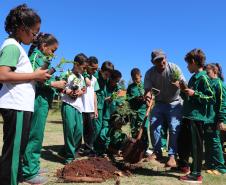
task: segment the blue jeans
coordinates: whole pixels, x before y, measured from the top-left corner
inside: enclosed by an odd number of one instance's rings
[[[174,101],[174,104],[158,103],[156,103],[151,113],[150,120],[150,129],[152,145],[155,153],[160,155],[162,154],[161,147],[161,130],[163,122],[164,121],[166,121],[168,125],[169,131],[169,137],[168,154],[169,156],[178,154],[177,153],[177,138],[179,131],[181,118],[182,118],[181,112],[182,110],[182,106],[180,102],[178,100],[178,103]]]

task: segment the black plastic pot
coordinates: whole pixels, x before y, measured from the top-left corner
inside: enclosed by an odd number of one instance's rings
[[[48,74],[52,75],[53,74],[57,71],[56,70],[54,67],[52,67],[48,70]]]

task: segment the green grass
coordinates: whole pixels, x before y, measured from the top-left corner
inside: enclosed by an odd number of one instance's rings
[[[41,166],[49,169],[50,173],[48,174],[49,180],[48,185],[63,185],[82,184],[84,185],[88,183],[63,183],[58,179],[57,179],[55,175],[57,170],[58,169],[63,167],[62,161],[56,156],[56,153],[60,148],[63,144],[63,136],[61,120],[60,112],[51,110],[48,117],[48,121],[46,125],[45,135],[41,159]],[[186,184],[179,181],[178,178],[181,174],[169,171],[169,170],[163,167],[164,165],[156,162],[148,163],[144,163],[145,166],[141,169],[137,170],[132,176],[128,177],[120,177],[120,184],[125,185],[150,185],[148,184],[155,185],[179,185]],[[204,179],[203,184],[208,185],[224,185],[226,181],[226,175],[216,176],[210,175],[203,172]],[[2,146],[2,120],[0,117],[0,150]],[[103,185],[110,185],[115,184],[115,180],[113,179],[100,184]],[[25,184],[20,185],[26,185]]]

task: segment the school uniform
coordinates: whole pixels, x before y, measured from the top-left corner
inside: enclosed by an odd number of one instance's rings
[[[136,112],[136,116],[132,116],[131,121],[131,134],[133,138],[136,138],[145,117],[146,111],[146,103],[144,100],[138,99],[140,96],[144,96],[144,85],[142,82],[139,84],[133,83],[128,86],[127,91],[127,96],[131,109],[135,111]],[[145,127],[143,140],[147,147],[148,147],[148,138],[147,131],[149,124],[149,120],[147,119],[145,123]]]
[[[63,122],[64,144],[64,150],[65,158],[67,163],[71,162],[76,156],[76,154],[81,144],[82,139],[83,127],[83,122],[82,113],[84,109],[82,98],[81,96],[79,97],[73,98],[66,94],[65,93],[62,97],[62,102],[63,100],[61,111]],[[79,74],[77,75],[73,74],[68,77],[68,82],[66,86],[66,89],[71,89],[73,85],[77,85],[81,91],[84,86],[85,88],[85,84],[83,76]]]
[[[95,94],[99,89],[99,85],[97,79],[92,75],[90,79],[91,84],[89,85],[91,86],[86,86],[86,92],[82,97],[84,109],[83,112],[83,133],[85,145],[90,149],[93,149],[93,144],[96,138],[95,127],[95,103],[94,105],[95,99]]]
[[[35,91],[34,82],[30,82],[18,83],[12,83],[8,82],[3,84],[2,88],[0,91],[0,111],[2,115],[4,121],[3,130],[3,143],[2,154],[0,160],[0,185],[14,185],[18,184],[18,180],[21,180],[21,168],[23,156],[28,142],[30,127],[31,119],[34,108]],[[0,66],[6,66],[11,67],[14,72],[19,73],[32,73],[33,71],[31,64],[27,55],[25,51],[19,43],[15,39],[11,38],[6,39],[1,47],[0,56]]]
[[[55,94],[55,89],[51,87],[51,82],[55,81],[54,77],[52,76],[51,78],[43,83],[37,82],[35,86],[36,90],[35,99],[34,109],[34,113],[32,119],[31,128],[29,137],[29,141],[24,155],[23,164],[23,176],[25,180],[29,180],[35,177],[38,173],[40,169],[40,158],[43,140],[44,136],[44,132],[47,118],[49,109],[50,107]],[[34,71],[35,70],[43,66],[46,61],[46,57],[41,51],[36,48],[32,54],[31,53],[30,60]],[[50,70],[51,66],[49,66]]]
[[[223,154],[220,136],[220,130],[217,129],[217,123],[220,122],[226,123],[226,90],[222,82],[219,78],[215,78],[217,79],[211,79],[210,83],[212,87],[216,98],[216,102],[215,104],[211,106],[210,111],[211,117],[214,117],[214,122],[209,122],[205,123],[204,127],[205,153],[205,164],[208,169],[217,170],[222,173],[226,173],[226,168]]]
[[[191,171],[191,175],[195,177],[197,177],[201,175],[202,162],[203,148],[204,130],[203,129],[204,123],[211,122],[213,122],[214,116],[210,116],[210,110],[211,104],[213,104],[215,100],[213,92],[210,85],[210,81],[205,71],[202,71],[198,73],[193,75],[189,81],[188,86],[188,88],[192,89],[195,91],[194,95],[189,97],[182,93],[183,94],[181,94],[184,100],[183,107],[183,118],[187,120],[188,122],[188,128],[190,129],[191,137],[191,146],[185,146],[187,147],[191,147],[191,153],[193,161],[192,160]]]
[[[105,153],[111,141],[110,133],[111,133],[110,125],[109,121],[110,122],[111,115],[116,109],[118,105],[122,104],[122,100],[119,98],[117,99],[115,99],[110,102],[106,101],[104,101],[103,112],[102,127],[100,131],[100,133],[95,144],[95,150],[100,153]],[[110,87],[109,83],[108,82],[104,91],[104,97],[111,97],[111,95],[119,90],[120,90],[120,88],[119,86],[113,87],[115,88]]]
[[[99,118],[95,119],[95,131],[96,135],[94,140],[96,140],[100,134],[100,132],[103,126],[103,110],[105,98],[106,96],[105,97],[105,92],[107,81],[108,80],[104,80],[102,76],[100,70],[95,76],[98,82],[99,86],[99,90],[97,92],[96,90],[97,101],[97,105],[98,117]],[[95,147],[98,145],[96,144],[93,146]]]

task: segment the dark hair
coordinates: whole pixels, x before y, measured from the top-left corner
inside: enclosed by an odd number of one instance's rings
[[[98,59],[94,56],[90,56],[87,61],[88,64],[90,65],[94,64],[98,64]]]
[[[121,72],[117,70],[113,70],[111,74],[110,78],[114,80],[122,77],[122,76]]]
[[[88,57],[84,54],[82,53],[80,53],[76,55],[74,59],[74,61],[78,63],[79,65],[83,65],[83,64],[87,63],[87,61]]]
[[[133,78],[137,75],[141,74],[140,70],[137,68],[133,68],[131,71],[131,77]]]
[[[107,71],[112,72],[114,70],[114,66],[110,61],[106,61],[102,64],[101,69],[103,71]]]
[[[212,69],[217,70],[217,74],[218,78],[219,78],[223,81],[224,81],[224,77],[222,72],[222,68],[220,64],[218,63],[209,63],[211,64],[207,64],[206,66],[210,66]]]
[[[58,43],[58,41],[52,34],[44,33],[39,33],[39,34],[33,42],[29,50],[28,55],[29,56],[31,55],[36,47],[37,47],[39,50],[42,44],[46,44],[46,46],[48,46],[52,45],[56,43]]]
[[[5,23],[5,31],[10,35],[14,35],[19,27],[23,26],[26,29],[28,29],[32,27],[37,23],[41,23],[41,19],[37,13],[32,9],[27,7],[26,3],[18,6],[13,9],[12,8],[6,18]]]
[[[205,65],[206,57],[204,53],[201,49],[194,49],[192,50],[186,54],[185,58],[184,59],[186,62],[191,63],[194,59],[195,64],[200,67],[204,67]]]

